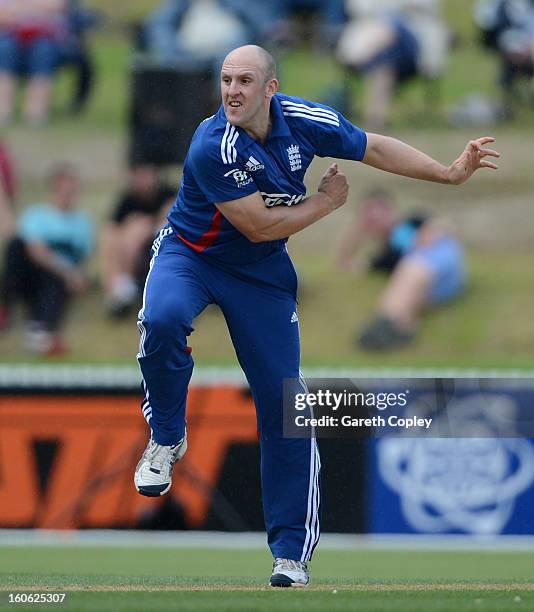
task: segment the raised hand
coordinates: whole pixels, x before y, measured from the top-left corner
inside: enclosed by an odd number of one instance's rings
[[[484,148],[484,145],[494,142],[495,138],[488,136],[469,141],[461,155],[449,166],[448,171],[449,184],[459,185],[465,182],[471,177],[474,172],[480,168],[498,169],[498,166],[494,163],[485,159],[487,157],[499,158],[501,154],[492,149]]]

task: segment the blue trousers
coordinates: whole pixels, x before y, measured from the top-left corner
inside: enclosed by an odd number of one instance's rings
[[[152,261],[146,284],[143,304],[138,323],[141,334],[139,360],[145,393],[142,409],[157,444],[173,445],[184,436],[187,389],[193,369],[193,360],[187,345],[187,338],[193,330],[193,320],[211,303],[217,304],[223,312],[238,359],[250,385],[255,403],[261,451],[261,473],[263,506],[269,546],[274,557],[308,561],[319,538],[319,481],[320,461],[315,438],[293,439],[283,437],[283,378],[300,379],[300,347],[298,323],[295,319],[297,278],[286,250],[278,250],[260,261],[240,266],[225,266],[196,253],[178,239],[168,226],[161,231],[154,244]]]

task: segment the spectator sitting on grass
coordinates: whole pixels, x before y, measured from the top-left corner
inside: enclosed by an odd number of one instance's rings
[[[176,190],[162,182],[157,167],[146,163],[136,163],[129,169],[128,186],[119,198],[111,220],[104,228],[101,239],[101,254],[103,283],[106,307],[110,315],[119,317],[126,314],[139,299],[146,275],[150,258],[150,246],[157,230],[165,224],[167,211],[175,200]]]
[[[178,66],[183,65],[207,65],[217,70],[227,52],[234,47],[247,41],[249,32],[238,13],[233,10],[229,1],[221,0],[165,0],[149,17],[144,26],[144,37],[147,52],[159,63]]]
[[[65,351],[60,331],[70,296],[84,292],[87,285],[83,264],[92,250],[93,240],[92,223],[84,212],[78,209],[79,187],[79,177],[77,171],[69,164],[61,164],[54,169],[50,176],[51,201],[31,205],[24,212],[19,220],[17,236],[8,245],[0,291],[0,304],[3,326],[7,325],[10,312],[19,298],[23,299],[28,309],[28,318],[26,339],[28,350],[39,355],[57,355]]]
[[[236,11],[249,28],[253,38],[261,41],[275,52],[279,51],[281,46],[295,46],[302,43],[298,38],[295,28],[294,17],[306,17],[310,15],[317,16],[317,29],[312,32],[314,45],[320,48],[330,48],[335,45],[346,19],[344,0],[272,0],[260,3],[252,9],[250,0],[224,0],[225,4]]]
[[[6,124],[11,121],[14,107],[16,79],[22,74],[28,78],[24,108],[25,119],[31,124],[39,125],[47,121],[51,96],[53,77],[59,66],[61,58],[61,47],[68,33],[68,20],[66,0],[0,0],[0,124]]]
[[[391,103],[396,86],[414,76],[419,75],[435,78],[443,72],[446,61],[449,33],[440,16],[440,0],[346,0],[346,8],[351,19],[341,34],[337,50],[337,56],[342,65],[364,75],[365,93],[362,122],[371,130],[379,131],[383,129],[389,117]]]
[[[501,63],[500,82],[504,97],[503,101],[505,111],[509,114],[515,110],[521,97],[516,90],[515,85],[517,76],[527,76],[530,80],[531,101],[534,97],[534,0],[479,0],[475,3],[474,12],[475,20],[482,34],[482,41],[486,47],[496,50],[499,55]]]
[[[339,265],[348,272],[355,272],[363,269],[358,257],[360,248],[369,241],[379,244],[379,251],[370,261],[371,270],[385,271],[390,277],[379,303],[377,317],[355,338],[358,345],[367,350],[386,350],[398,348],[410,342],[414,337],[420,317],[425,311],[455,298],[462,292],[465,282],[464,254],[460,243],[442,224],[419,215],[400,219],[396,213],[392,197],[385,191],[373,190],[365,196],[358,212],[343,239],[339,254]]]

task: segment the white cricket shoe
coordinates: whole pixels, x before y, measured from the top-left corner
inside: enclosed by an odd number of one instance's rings
[[[168,492],[171,487],[172,481],[172,473],[174,464],[183,457],[187,449],[187,436],[185,433],[184,437],[178,444],[170,446],[159,445],[151,438],[136,468],[134,479],[135,486],[138,492],[142,495],[150,497],[155,497],[163,495]]]
[[[272,574],[270,580],[270,585],[274,587],[306,587],[309,582],[309,574],[307,564],[303,562],[289,559],[279,558],[275,558]]]

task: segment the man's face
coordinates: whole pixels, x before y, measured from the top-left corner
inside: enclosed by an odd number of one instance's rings
[[[74,207],[79,196],[80,184],[78,176],[71,173],[67,173],[57,176],[53,182],[52,188],[56,201],[62,208],[67,209]]]
[[[221,93],[224,110],[229,123],[236,126],[245,127],[253,124],[256,117],[270,98],[269,93],[271,81],[266,82],[263,70],[252,62],[242,62],[230,59],[224,62],[221,72]]]

